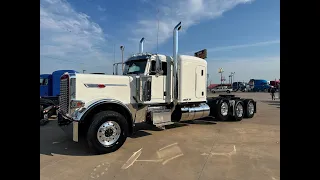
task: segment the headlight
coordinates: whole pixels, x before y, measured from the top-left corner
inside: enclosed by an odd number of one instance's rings
[[[79,100],[71,100],[70,105],[71,108],[80,108],[85,106],[85,103],[83,101]]]

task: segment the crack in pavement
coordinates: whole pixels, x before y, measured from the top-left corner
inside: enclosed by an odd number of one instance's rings
[[[217,133],[217,135],[215,139],[212,144],[211,148],[209,152],[209,154],[211,154],[213,150],[213,148],[217,140],[220,135],[220,133],[221,129],[219,129]],[[203,172],[204,168],[206,165],[210,156],[206,156],[208,157],[206,158],[201,170],[197,180],[199,180],[200,179]]]

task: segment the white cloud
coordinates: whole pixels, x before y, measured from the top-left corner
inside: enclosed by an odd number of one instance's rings
[[[112,72],[113,50],[114,42],[109,44],[108,39],[112,36],[106,35],[101,27],[97,24],[87,15],[81,12],[77,12],[64,0],[40,0],[40,45],[41,73],[49,73],[58,69],[75,69],[81,71],[84,69],[88,72]],[[164,0],[157,0],[155,5],[153,1],[141,0],[146,5],[151,5],[152,12],[147,15],[142,11],[138,11],[137,15],[141,15],[138,20],[128,24],[134,36],[127,34],[127,36],[123,36],[121,42],[126,44],[126,53],[130,51],[138,52],[138,43],[142,36],[146,38],[146,42],[145,50],[150,51],[156,46],[157,24],[157,8],[159,11],[159,44],[163,43],[171,37],[173,28],[178,22],[182,21],[182,33],[192,26],[202,21],[213,19],[220,16],[225,12],[240,4],[252,2],[254,0],[178,0],[174,1]],[[280,57],[275,57],[253,58],[208,58],[208,71],[211,78],[215,81],[219,80],[218,68],[223,67],[228,74],[232,71],[236,71],[236,77],[246,81],[250,78],[274,78],[280,76]],[[208,49],[208,51],[221,51],[279,43],[279,39],[273,41],[261,42],[257,43],[220,47]],[[128,40],[133,41],[136,46],[132,46],[124,41]],[[98,10],[105,11],[104,7],[96,6]],[[110,53],[105,51],[110,48]],[[263,77],[267,74],[269,77]],[[116,50],[119,51],[118,45]]]
[[[105,12],[106,10],[106,8],[104,8],[99,5],[98,5],[97,9],[102,12]]]
[[[157,24],[159,18],[159,44],[163,43],[171,37],[173,28],[178,22],[182,21],[182,31],[186,30],[190,27],[200,22],[216,18],[220,16],[225,12],[235,7],[240,4],[249,3],[255,0],[177,0],[175,1],[163,0],[158,4],[153,6],[153,12],[149,12],[149,14],[141,17],[137,24],[133,25],[130,25],[133,30],[134,38],[130,39],[137,43],[141,37],[146,37],[146,44],[148,44],[146,51],[150,51],[156,44],[156,38],[158,29]],[[154,3],[151,0],[150,3]]]
[[[251,78],[271,80],[276,78],[279,79],[280,77],[280,59],[279,55],[274,57],[260,57],[238,58],[210,58],[207,60],[208,64],[209,79],[212,80],[212,83],[220,83],[220,75],[218,72],[219,67],[224,69],[223,75],[228,82],[228,77],[231,72],[235,72],[235,81],[243,81],[248,82]]]
[[[279,44],[280,42],[280,40],[274,40],[270,41],[267,41],[255,43],[249,44],[236,45],[220,47],[212,48],[207,49],[207,51],[213,52],[214,51],[221,51],[237,49],[242,48],[253,47],[264,46],[274,44]]]
[[[280,40],[270,40],[272,41],[267,41],[259,42],[248,44],[234,45],[218,47],[211,48],[207,48],[207,52],[210,52],[225,51],[239,49],[243,48],[254,47],[265,46],[275,44],[280,44]],[[195,54],[193,53],[199,51],[197,50],[193,50],[195,51],[183,52],[183,54],[187,54],[191,55]]]
[[[108,62],[105,60],[111,55],[105,52],[105,48],[107,44],[106,36],[100,26],[92,21],[89,16],[83,13],[76,12],[65,0],[40,0],[40,57],[42,70],[51,72],[58,69],[65,69],[66,67],[65,63],[74,62],[74,65],[69,68],[75,69],[79,69],[82,64],[86,64],[89,66],[93,64],[97,66]],[[56,62],[60,59],[59,63]]]

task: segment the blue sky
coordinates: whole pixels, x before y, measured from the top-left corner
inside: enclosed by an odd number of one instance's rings
[[[99,72],[112,73],[112,65],[114,61],[121,62],[120,44],[125,46],[124,58],[127,58],[130,54],[138,52],[139,40],[145,36],[145,43],[144,50],[148,52],[157,52],[168,55],[172,55],[172,29],[178,22],[182,20],[182,29],[179,35],[179,53],[193,55],[194,52],[205,48],[208,49],[208,71],[211,83],[220,83],[219,67],[225,70],[224,76],[228,79],[229,72],[235,72],[235,81],[247,81],[251,78],[261,78],[269,80],[280,77],[280,0],[177,0],[173,1],[165,0],[119,0],[115,1],[109,0],[40,0],[40,73],[50,73],[59,69],[74,69],[80,71],[84,69],[88,72]],[[159,19],[159,32],[157,24]],[[157,43],[157,31],[158,33],[158,46]]]

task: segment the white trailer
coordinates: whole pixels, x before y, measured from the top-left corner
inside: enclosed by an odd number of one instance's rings
[[[61,77],[60,98],[58,116],[58,123],[61,128],[72,135],[74,141],[79,142],[79,136],[84,136],[90,148],[98,154],[113,152],[120,148],[126,140],[134,131],[134,127],[136,123],[140,123],[147,122],[159,127],[183,121],[202,118],[210,116],[215,118],[220,121],[233,120],[240,121],[243,117],[252,118],[256,110],[256,102],[251,99],[243,99],[229,95],[212,98],[207,98],[207,91],[206,87],[207,77],[207,61],[198,57],[183,55],[178,55],[178,32],[181,27],[181,22],[173,29],[173,56],[157,54],[143,53],[143,38],[140,42],[140,53],[132,56],[126,61],[123,75],[108,75],[92,74],[66,73]]]

